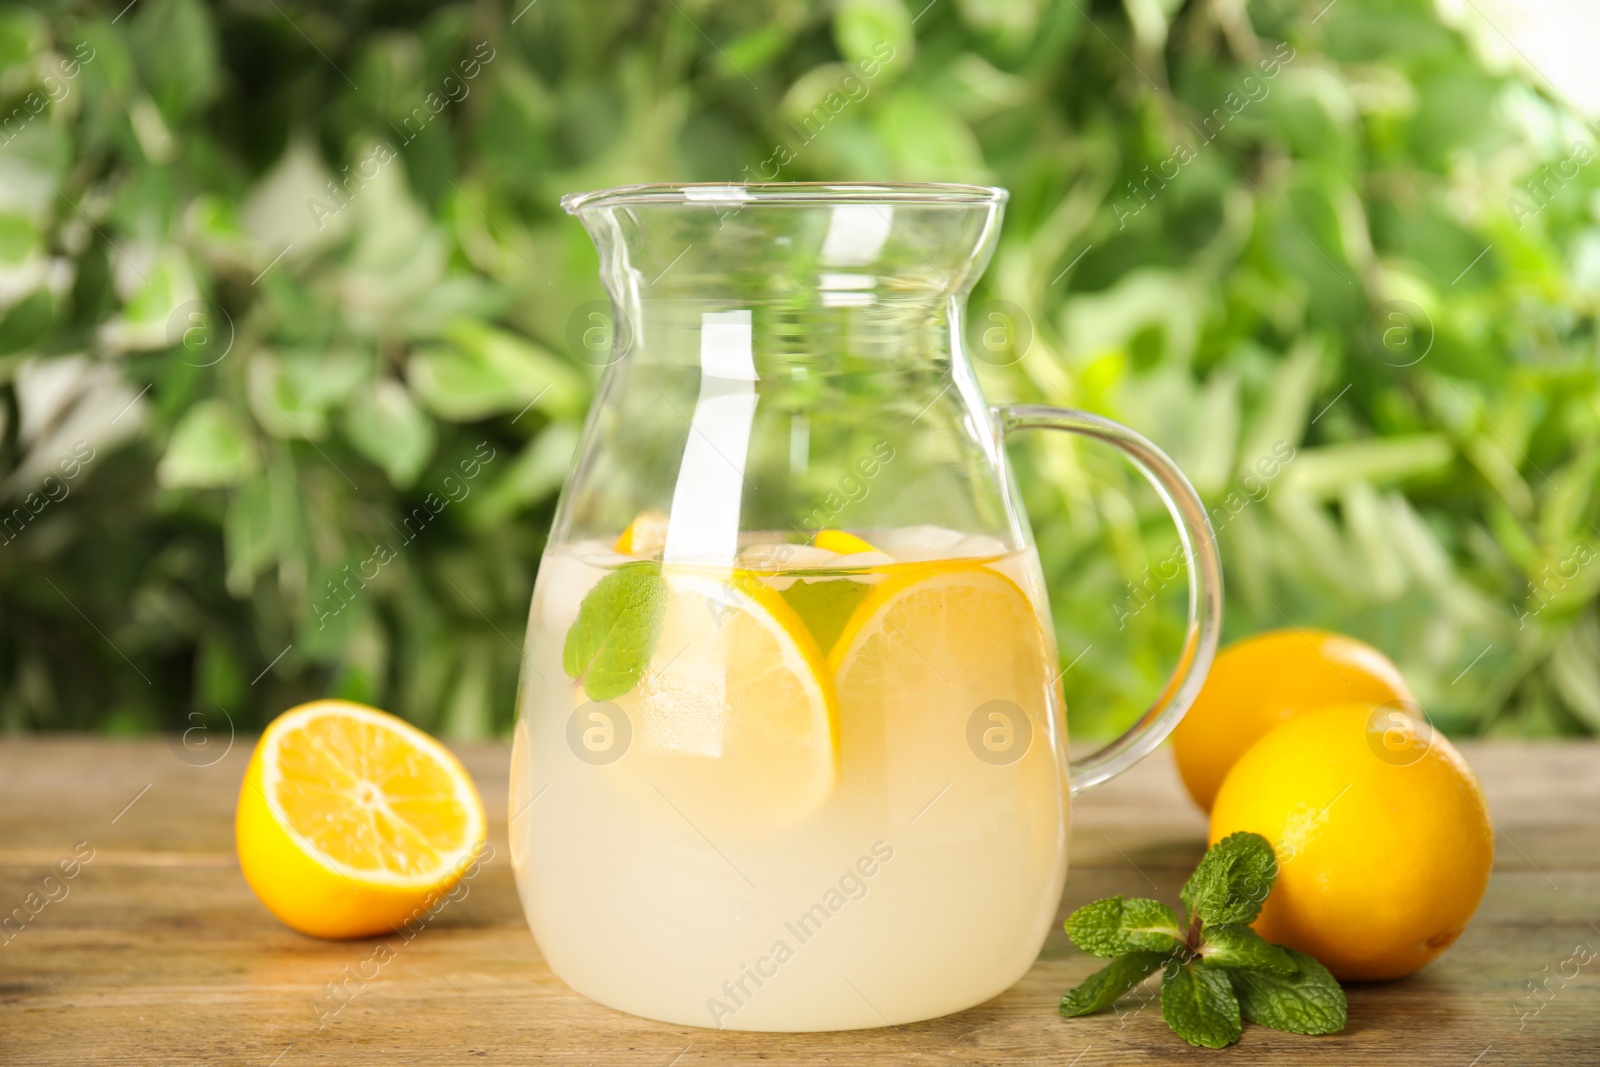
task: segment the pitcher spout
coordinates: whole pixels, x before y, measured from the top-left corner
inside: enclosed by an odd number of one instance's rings
[[[561,205],[585,224],[600,253],[603,278],[612,297],[623,310],[652,299],[724,302],[728,308],[757,305],[832,308],[942,306],[950,297],[964,295],[981,274],[993,249],[1006,192],[1002,189],[970,185],[775,183],[745,184],[638,185],[567,195]]]

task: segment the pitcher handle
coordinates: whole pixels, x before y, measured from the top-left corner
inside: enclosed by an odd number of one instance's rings
[[[1043,405],[998,405],[991,409],[1004,436],[1017,429],[1040,428],[1064,430],[1107,442],[1125,453],[1156,490],[1178,529],[1188,577],[1188,624],[1180,661],[1159,696],[1130,729],[1100,750],[1068,763],[1072,795],[1117,775],[1147,755],[1169,735],[1197,697],[1218,647],[1222,616],[1222,575],[1214,534],[1206,509],[1186,477],[1166,454],[1143,436],[1120,424],[1089,413]]]

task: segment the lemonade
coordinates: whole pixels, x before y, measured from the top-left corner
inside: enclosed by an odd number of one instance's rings
[[[552,547],[545,555],[533,602],[513,758],[510,832],[513,860],[529,923],[551,968],[575,990],[613,1007],[674,1023],[751,1030],[826,1030],[895,1024],[967,1008],[1004,991],[1031,966],[1054,917],[1064,880],[1068,812],[1063,709],[1041,573],[1033,550],[931,527],[826,533],[808,544],[746,533],[732,567],[662,562],[659,529],[643,515],[620,538]]]

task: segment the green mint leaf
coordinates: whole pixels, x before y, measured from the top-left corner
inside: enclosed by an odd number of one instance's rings
[[[1064,923],[1068,936],[1080,949],[1101,957],[1114,957],[1135,951],[1170,951],[1180,943],[1183,935],[1174,911],[1157,901],[1117,896],[1098,901],[1074,911]]]
[[[1192,963],[1177,964],[1175,959],[1163,975],[1161,990],[1162,1014],[1171,1029],[1190,1044],[1210,1048],[1222,1048],[1236,1041],[1242,1032],[1241,1009],[1227,972],[1220,969],[1208,969]]]
[[[1296,973],[1286,976],[1250,969],[1229,971],[1243,1017],[1257,1023],[1288,1032],[1310,1035],[1335,1033],[1343,1029],[1347,1019],[1347,1003],[1342,988],[1327,969],[1312,956],[1292,949],[1283,948],[1297,965]]]
[[[1139,951],[1120,956],[1085,980],[1081,985],[1063,995],[1060,1005],[1060,1015],[1072,1017],[1086,1015],[1104,1010],[1158,969],[1170,958],[1170,953],[1155,951]]]
[[[1180,893],[1191,917],[1197,915],[1207,924],[1249,923],[1256,919],[1277,875],[1277,861],[1271,844],[1263,836],[1248,832],[1238,832],[1228,836],[1210,848]]]
[[[872,586],[865,583],[845,578],[836,578],[813,581],[798,580],[780,593],[806,624],[823,655],[827,655],[837,641],[846,623]]]
[[[1211,967],[1245,968],[1282,976],[1291,976],[1297,973],[1299,966],[1288,950],[1263,939],[1248,926],[1241,924],[1215,924],[1204,927],[1204,942],[1199,951],[1201,964]]]
[[[581,602],[578,615],[567,634],[562,659],[564,672],[581,682],[590,700],[608,700],[631,691],[646,671],[659,637],[666,604],[666,585],[657,562],[627,563],[597,582]]]

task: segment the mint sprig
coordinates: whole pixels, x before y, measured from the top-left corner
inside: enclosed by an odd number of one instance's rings
[[[1112,897],[1075,910],[1064,923],[1070,939],[1083,950],[1112,961],[1062,997],[1059,1012],[1070,1017],[1101,1012],[1160,969],[1162,1015],[1172,1030],[1192,1045],[1221,1049],[1239,1039],[1245,1020],[1293,1033],[1312,1035],[1339,1032],[1347,1021],[1347,1003],[1341,987],[1323,965],[1310,955],[1265,941],[1248,924],[1258,916],[1278,873],[1272,844],[1258,834],[1243,832],[1229,836],[1210,848],[1180,893],[1186,908],[1186,922],[1180,925],[1173,911],[1154,899]]]
[[[659,639],[668,593],[658,563],[647,561],[625,564],[595,584],[581,602],[578,614],[566,636],[562,660],[564,673],[580,682],[590,700],[609,700],[631,691],[644,675]]]

